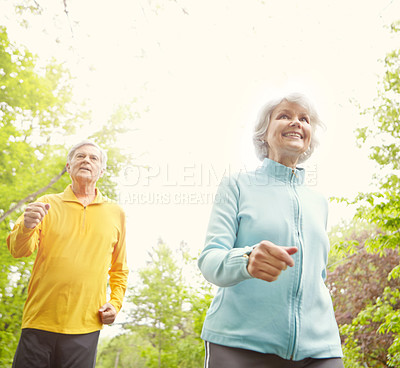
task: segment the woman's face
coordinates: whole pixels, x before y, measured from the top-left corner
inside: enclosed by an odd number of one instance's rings
[[[268,158],[288,166],[295,166],[301,154],[307,151],[309,147],[311,139],[311,127],[309,114],[306,109],[296,103],[290,102],[284,100],[273,110],[268,128],[264,139],[269,147],[268,154]]]

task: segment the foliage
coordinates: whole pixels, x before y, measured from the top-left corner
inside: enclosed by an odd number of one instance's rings
[[[140,336],[134,333],[126,333],[110,339],[104,340],[100,340],[98,348],[96,367],[99,368],[120,367],[129,368],[142,368],[146,367],[146,358],[141,355],[141,349],[143,349],[144,342]]]
[[[361,144],[369,142],[369,138],[373,137],[378,144],[371,144],[371,151],[370,158],[384,167],[389,167],[395,170],[400,169],[400,149],[398,143],[400,136],[399,122],[400,100],[400,86],[399,81],[400,61],[400,48],[388,53],[384,61],[386,70],[382,80],[374,106],[366,110],[365,113],[372,113],[375,125],[368,127],[368,126],[358,129],[357,134],[357,138]],[[392,32],[400,32],[400,21],[392,24]],[[390,175],[388,179],[394,179]]]
[[[380,165],[381,170],[375,177],[380,191],[359,194],[353,203],[359,204],[354,220],[363,224],[369,233],[361,239],[350,238],[353,242],[351,247],[341,245],[343,249],[352,250],[343,266],[338,266],[330,282],[337,310],[339,323],[344,323],[341,328],[342,335],[345,337],[344,348],[346,355],[346,365],[353,368],[365,363],[369,367],[400,367],[400,300],[399,287],[400,267],[399,263],[400,237],[400,103],[400,48],[387,54],[384,61],[386,71],[373,106],[365,111],[366,115],[371,114],[374,123],[357,130],[358,144],[368,144],[371,148],[370,158]],[[392,25],[393,32],[400,32],[400,21]],[[345,305],[346,311],[342,310]]]
[[[369,367],[386,367],[386,360],[387,350],[393,342],[393,333],[378,333],[381,321],[375,318],[372,322],[366,318],[365,311],[377,302],[387,287],[394,288],[399,286],[398,280],[388,280],[388,275],[399,262],[400,258],[397,252],[391,249],[387,250],[383,256],[375,253],[369,253],[365,247],[365,242],[373,233],[372,228],[360,230],[360,226],[366,225],[355,221],[351,226],[341,227],[342,239],[341,245],[336,244],[336,248],[342,252],[345,248],[345,256],[336,262],[334,270],[328,273],[327,284],[333,297],[336,319],[341,328],[341,333],[344,338],[345,364],[349,367],[356,367],[360,364],[365,364]],[[331,240],[335,237],[331,235]],[[355,242],[359,245],[354,246]]]
[[[132,153],[122,151],[121,148],[115,145],[116,138],[121,136],[126,133],[128,129],[127,126],[140,117],[140,113],[133,109],[137,101],[135,98],[129,105],[126,105],[117,107],[108,120],[98,131],[94,131],[88,138],[94,141],[102,147],[107,147],[108,162],[106,171],[100,181],[102,193],[110,198],[116,199],[117,195],[116,190],[117,184],[115,179],[126,166],[133,161]]]
[[[176,254],[166,245],[161,242],[149,254],[150,260],[144,268],[139,271],[139,282],[130,288],[130,295],[126,298],[133,305],[127,321],[124,327],[127,332],[123,337],[114,338],[107,346],[113,346],[115,339],[124,339],[130,343],[135,342],[135,349],[118,348],[120,359],[129,360],[139,360],[139,356],[145,359],[145,367],[195,368],[202,366],[204,357],[204,344],[200,338],[200,334],[205,315],[212,298],[211,287],[200,275],[195,264],[195,259],[189,256],[183,245]],[[112,355],[116,356],[117,351],[114,347]],[[103,357],[98,360],[102,364]],[[140,337],[140,343],[136,343]]]
[[[67,73],[55,65],[49,65],[45,70],[38,72],[35,67],[35,57],[26,50],[20,50],[9,41],[6,30],[2,27],[0,31],[0,101],[0,180],[0,214],[2,214],[15,203],[39,187],[45,186],[49,180],[63,169],[59,156],[60,146],[51,147],[47,142],[52,128],[67,132],[68,128],[67,119],[63,120],[60,113],[68,102],[69,85],[61,83]],[[0,233],[2,246],[0,250],[0,293],[1,301],[0,314],[1,318],[0,339],[0,360],[2,364],[9,364],[14,352],[19,334],[19,329],[22,313],[22,306],[26,296],[26,290],[33,258],[20,261],[12,259],[5,246],[5,240],[12,224],[8,222],[0,222]],[[50,165],[48,160],[43,159],[51,154],[55,155]],[[65,182],[61,180],[58,186],[64,186]],[[34,138],[40,143],[33,144]],[[16,213],[9,220],[15,219]]]
[[[23,304],[26,297],[27,286],[34,257],[16,260],[11,257],[6,246],[6,239],[16,217],[20,215],[22,209],[14,207],[18,202],[48,185],[51,180],[64,171],[66,154],[65,139],[73,134],[90,116],[73,101],[73,91],[69,72],[53,61],[41,68],[38,67],[38,59],[27,50],[13,44],[9,39],[5,28],[0,26],[0,213],[0,217],[11,210],[11,214],[0,222],[0,264],[0,366],[9,366],[14,353],[19,335]],[[109,171],[100,184],[100,189],[111,198],[116,197],[114,179],[123,164],[131,161],[131,156],[127,154],[122,155],[115,147],[115,139],[122,130],[127,121],[132,121],[134,115],[126,112],[125,115],[115,114],[106,125],[107,135],[101,136],[102,132],[97,133],[98,142],[109,149]],[[62,175],[45,193],[61,192],[70,181],[68,175]]]

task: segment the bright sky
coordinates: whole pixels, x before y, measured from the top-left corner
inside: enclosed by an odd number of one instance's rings
[[[128,241],[130,266],[134,268],[143,265],[146,253],[161,238],[173,248],[185,241],[195,254],[202,248],[213,195],[224,172],[254,168],[258,165],[251,142],[251,130],[259,108],[268,98],[287,90],[299,90],[307,93],[314,99],[328,130],[321,136],[322,144],[308,166],[315,175],[314,187],[328,196],[353,196],[359,191],[368,190],[373,166],[368,160],[366,151],[356,149],[354,129],[359,124],[371,124],[370,118],[361,115],[353,100],[365,107],[371,106],[383,68],[379,60],[398,44],[386,27],[400,14],[400,1],[327,0],[117,0],[112,2],[103,0],[68,0],[69,21],[63,12],[63,2],[50,0],[39,2],[47,5],[42,16],[30,20],[31,28],[25,32],[16,26],[9,1],[0,0],[3,13],[0,17],[9,30],[11,39],[23,44],[44,59],[54,56],[62,60],[77,78],[75,83],[78,97],[89,98],[96,124],[102,124],[118,104],[127,103],[136,98],[141,117],[131,125],[138,129],[120,139],[120,146],[135,153],[139,158],[127,168],[121,182],[120,200],[128,216]],[[350,214],[344,207],[331,204],[330,226]],[[134,168],[135,164],[151,165],[151,171]],[[87,130],[79,133],[79,140]]]
[[[159,237],[174,248],[183,240],[196,252],[202,248],[213,195],[224,172],[253,168],[258,165],[251,142],[251,130],[258,110],[265,100],[283,90],[301,90],[309,94],[315,101],[328,128],[321,138],[322,144],[309,166],[316,174],[315,187],[327,196],[352,196],[362,190],[367,190],[373,167],[368,161],[366,152],[356,148],[354,130],[357,124],[370,124],[368,117],[361,117],[353,99],[365,107],[371,105],[382,68],[380,61],[396,44],[386,27],[400,11],[399,1],[323,1],[319,0],[293,1],[171,1],[149,2],[144,1],[116,1],[110,9],[108,2],[85,2],[89,9],[81,9],[82,2],[70,2],[70,18],[79,20],[79,26],[73,27],[75,54],[71,60],[81,59],[79,65],[74,65],[87,85],[83,95],[93,97],[94,111],[101,120],[104,109],[137,97],[140,110],[149,109],[136,124],[139,129],[121,141],[121,146],[131,148],[141,158],[135,163],[152,165],[150,171],[128,167],[121,189],[121,201],[128,214],[132,265],[140,264],[146,250],[155,245]],[[331,204],[331,225],[350,213],[344,207]],[[92,63],[97,71],[88,74],[86,69]]]
[[[201,250],[213,195],[224,172],[254,168],[258,165],[251,142],[251,129],[260,106],[269,98],[288,90],[301,90],[314,98],[328,129],[321,137],[322,143],[309,166],[316,176],[315,187],[327,196],[352,196],[359,191],[368,189],[372,167],[366,157],[366,152],[356,149],[354,130],[357,124],[370,124],[369,118],[360,116],[354,100],[366,107],[371,105],[382,70],[381,58],[397,44],[387,28],[400,12],[400,1],[356,1],[286,0],[282,1],[196,0],[137,0],[99,1],[68,1],[69,20],[64,14],[62,2],[45,1],[43,16],[30,19],[31,28],[25,32],[16,26],[9,2],[3,0],[2,8],[9,7],[2,17],[12,39],[25,45],[45,60],[56,55],[76,76],[77,96],[89,97],[95,124],[102,124],[118,104],[128,103],[135,99],[141,117],[131,124],[136,130],[119,141],[121,147],[135,153],[139,158],[126,171],[121,184],[121,202],[128,213],[132,255],[154,246],[160,236],[172,247],[185,240],[193,250]],[[332,205],[330,225],[336,223],[345,213],[344,209]],[[151,165],[151,171],[134,168],[135,164]]]

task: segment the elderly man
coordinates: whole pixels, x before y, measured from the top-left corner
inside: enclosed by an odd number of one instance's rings
[[[86,368],[95,366],[97,342],[102,324],[112,324],[121,307],[127,284],[128,270],[126,261],[125,228],[125,216],[123,210],[116,204],[107,201],[96,187],[96,183],[105,170],[107,157],[104,151],[93,142],[83,141],[72,148],[68,154],[66,168],[73,182],[62,193],[47,195],[28,205],[23,215],[19,218],[7,240],[8,247],[14,258],[30,256],[37,248],[37,253],[28,289],[28,296],[24,307],[21,336],[12,366],[17,368],[28,367]],[[106,295],[108,274],[110,289],[110,299],[106,303]]]

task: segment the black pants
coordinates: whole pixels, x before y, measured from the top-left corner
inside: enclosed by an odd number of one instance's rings
[[[28,328],[22,330],[19,342],[14,358],[12,368],[90,368],[95,367],[97,346],[100,331],[96,331],[88,334],[63,334]]]
[[[203,368],[344,368],[341,358],[317,359],[309,358],[298,361],[294,361],[286,360],[278,356],[271,354],[265,354],[249,350],[224,346],[206,342],[205,363]]]

